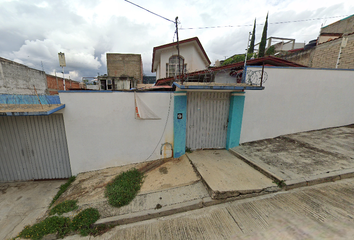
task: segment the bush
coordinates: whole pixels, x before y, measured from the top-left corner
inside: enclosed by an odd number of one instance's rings
[[[115,207],[120,207],[129,204],[135,197],[140,189],[143,179],[144,175],[136,169],[133,169],[122,173],[115,178],[112,182],[107,185],[105,194],[108,199],[109,204]]]

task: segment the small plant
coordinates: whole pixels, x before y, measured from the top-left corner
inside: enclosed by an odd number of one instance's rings
[[[70,232],[70,220],[71,219],[64,217],[52,216],[54,217],[47,218],[39,223],[35,224],[32,226],[27,226],[22,230],[18,236],[19,237],[27,239],[39,240],[43,238],[43,236],[47,235],[48,234],[54,234],[56,233],[58,238],[63,238],[66,234]]]
[[[77,200],[67,200],[57,205],[50,210],[49,215],[52,215],[56,214],[61,215],[64,213],[70,212],[74,210],[78,209]]]
[[[71,225],[72,230],[77,231],[79,231],[82,236],[86,236],[93,232],[95,228],[92,228],[92,224],[96,222],[99,219],[100,215],[97,209],[91,208],[89,208],[84,210],[74,217],[72,221],[72,227]]]
[[[143,179],[144,175],[136,169],[132,169],[122,173],[115,178],[112,182],[107,185],[106,189],[105,194],[108,199],[109,204],[115,207],[120,207],[129,204],[135,197],[140,189]]]
[[[73,181],[75,181],[76,177],[75,176],[71,176],[73,177],[70,177],[66,183],[61,185],[60,188],[58,192],[53,199],[49,207],[51,207],[58,198],[63,194]]]
[[[284,180],[279,180],[281,181],[277,180],[273,180],[273,184],[274,183],[280,188],[282,188],[286,186],[286,184]]]
[[[90,231],[90,235],[94,236],[95,237],[101,235],[106,232],[113,228],[114,226],[115,228],[115,225],[111,225],[99,224],[101,225],[94,226]]]
[[[191,148],[187,147],[185,149],[186,154],[187,153],[192,153],[192,152]]]

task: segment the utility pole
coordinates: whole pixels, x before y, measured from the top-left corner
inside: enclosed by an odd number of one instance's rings
[[[180,54],[179,43],[178,28],[178,15],[175,19],[176,33],[177,39],[177,43],[178,59],[178,72],[179,78],[181,74],[180,69]]]

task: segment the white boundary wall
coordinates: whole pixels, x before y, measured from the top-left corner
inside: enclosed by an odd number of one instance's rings
[[[167,142],[173,144],[173,93],[162,92],[156,93],[149,92],[137,93],[142,101],[156,114],[162,119],[160,120],[139,120],[135,119],[135,115],[134,92],[72,92],[68,91],[59,93],[61,103],[65,103],[65,108],[61,111],[64,117],[70,160],[73,175],[83,172],[88,171],[158,159],[171,156],[170,146],[165,145],[162,156],[160,154],[160,148],[162,143]],[[168,120],[165,132],[163,133],[166,122]],[[169,118],[167,118],[170,106]]]
[[[246,91],[240,143],[276,137],[280,135],[346,125],[354,123],[354,70],[348,70],[322,69],[300,68],[264,67],[269,77],[264,85],[265,89],[261,91]],[[247,70],[261,70],[261,67],[247,67]]]

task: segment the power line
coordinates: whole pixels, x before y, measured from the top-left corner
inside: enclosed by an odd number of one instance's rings
[[[124,0],[127,2],[144,10],[148,12],[164,19],[173,23],[175,23],[175,21],[169,19],[155,13],[136,4],[131,2],[127,0]]]
[[[297,22],[313,21],[326,19],[335,18],[340,18],[350,16],[348,15],[344,15],[340,16],[328,17],[320,18],[306,19],[289,21],[285,21],[269,23],[267,24],[283,24]],[[205,27],[183,28],[179,28],[180,30],[184,30],[201,29],[208,29],[223,28],[227,28],[242,27],[246,27],[253,26],[253,24],[246,24],[244,25],[237,25],[231,26],[233,25],[223,26],[215,26]],[[264,23],[258,23],[260,24],[255,24],[258,25],[264,25]]]

